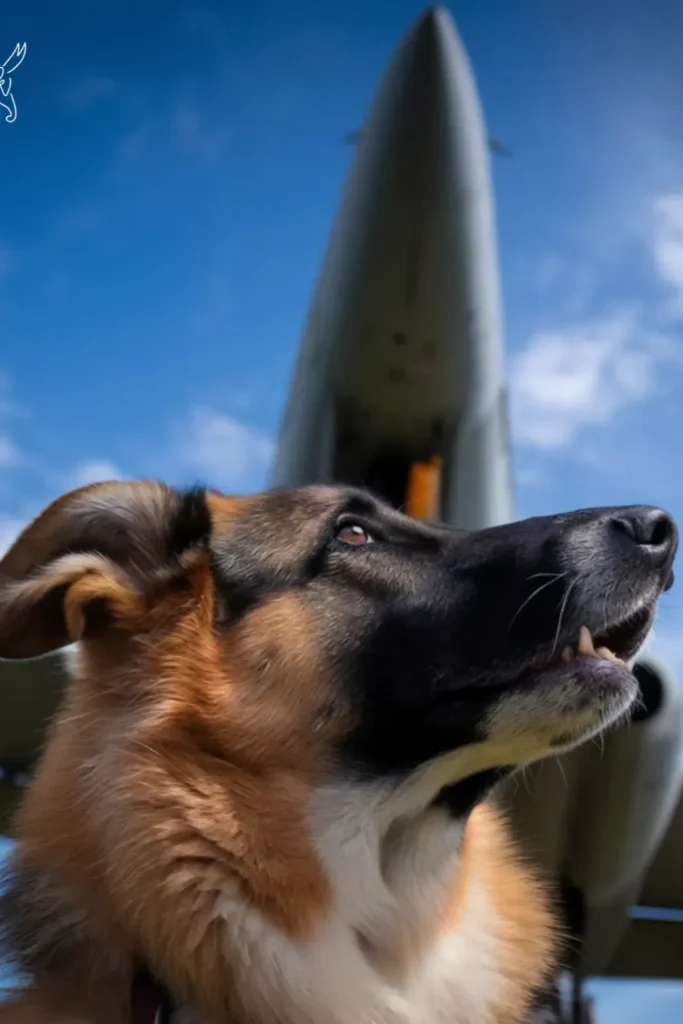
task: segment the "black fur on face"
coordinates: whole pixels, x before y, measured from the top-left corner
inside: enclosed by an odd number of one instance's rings
[[[521,759],[565,748],[614,719],[634,700],[638,688],[626,665],[576,653],[581,626],[591,631],[596,647],[606,646],[622,659],[633,655],[648,632],[658,597],[670,585],[677,544],[676,525],[663,511],[638,507],[595,509],[533,519],[471,533],[413,521],[362,491],[321,487],[270,492],[258,498],[229,541],[214,547],[216,571],[230,616],[232,591],[234,614],[241,615],[279,589],[296,588],[308,607],[341,701],[351,709],[354,726],[338,750],[342,763],[366,775],[402,775],[438,757],[473,744],[502,743],[499,762],[485,765],[484,777],[506,761],[509,750]]]

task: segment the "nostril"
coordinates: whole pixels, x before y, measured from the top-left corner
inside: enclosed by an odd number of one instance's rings
[[[612,526],[615,531],[623,534],[638,544],[638,542],[633,524],[627,519],[623,518],[614,518],[611,523]]]
[[[654,522],[651,532],[650,545],[657,547],[668,545],[673,538],[673,525],[667,515],[663,514]]]
[[[668,557],[674,552],[677,544],[677,531],[673,519],[661,509],[645,507],[623,510],[611,520],[612,529],[640,547],[646,547],[654,554]]]

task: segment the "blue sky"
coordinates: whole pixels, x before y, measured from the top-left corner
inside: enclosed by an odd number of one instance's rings
[[[421,8],[408,0],[225,3],[23,0],[2,10],[0,50],[27,40],[27,57],[13,77],[18,119],[0,128],[0,548],[47,501],[69,487],[100,476],[162,476],[173,482],[207,480],[227,490],[257,489],[265,478],[301,328],[351,152],[341,139],[360,124],[379,75],[397,40]],[[587,505],[643,501],[662,504],[683,520],[680,439],[683,422],[683,135],[681,124],[683,8],[676,0],[658,0],[656,10],[633,0],[549,4],[544,0],[466,0],[451,7],[474,65],[489,128],[515,155],[494,164],[519,513],[525,515]],[[683,601],[674,590],[665,600],[656,642],[683,675]],[[635,1021],[656,1004],[621,986],[604,994],[604,1020]],[[680,1019],[683,995],[659,985],[660,1021]]]

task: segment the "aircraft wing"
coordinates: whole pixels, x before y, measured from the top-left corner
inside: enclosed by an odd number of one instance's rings
[[[680,911],[683,915],[683,797],[679,802],[665,839],[655,857],[641,890],[639,901],[642,906]],[[680,970],[683,974],[683,956],[681,956]],[[679,949],[683,951],[683,938]]]
[[[666,835],[648,871],[638,899],[639,909],[638,916],[632,920],[605,973],[615,976],[654,978],[665,977],[683,979],[683,797],[681,797]]]
[[[613,904],[593,909],[592,919],[587,929],[588,943],[593,952],[593,963],[584,962],[581,975],[636,979],[660,979],[683,980],[683,877],[681,852],[683,848],[683,799],[679,799],[677,811],[642,885],[635,879],[635,907],[629,912],[628,900],[616,897]],[[561,885],[563,870],[559,868],[569,844],[561,840],[542,848],[536,840],[535,826],[528,821],[515,822],[515,800],[511,798],[513,824],[520,830],[529,829],[524,846],[528,856],[543,867],[543,873]],[[561,773],[568,771],[565,763],[555,762],[554,767],[558,778],[544,787],[544,795],[537,795],[535,813],[539,819],[559,819],[568,826],[566,782]],[[518,785],[535,792],[535,780],[529,777],[517,780]],[[609,952],[614,945],[613,933],[617,935],[616,948]]]

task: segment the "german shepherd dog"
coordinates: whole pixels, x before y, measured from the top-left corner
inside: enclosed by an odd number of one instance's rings
[[[21,660],[76,644],[69,687],[15,825],[17,838],[0,911],[5,943],[24,985],[0,1009],[1,1024],[141,1024],[167,1020],[219,1024],[516,1024],[524,1019],[534,993],[553,969],[557,943],[553,911],[542,885],[520,859],[487,795],[500,777],[536,759],[566,751],[622,717],[637,696],[637,684],[626,664],[648,632],[659,595],[670,585],[678,535],[671,517],[657,509],[638,507],[578,511],[468,533],[410,519],[361,490],[317,486],[232,498],[202,488],[184,492],[150,482],[91,485],[61,497],[27,528],[0,564],[0,657]]]

